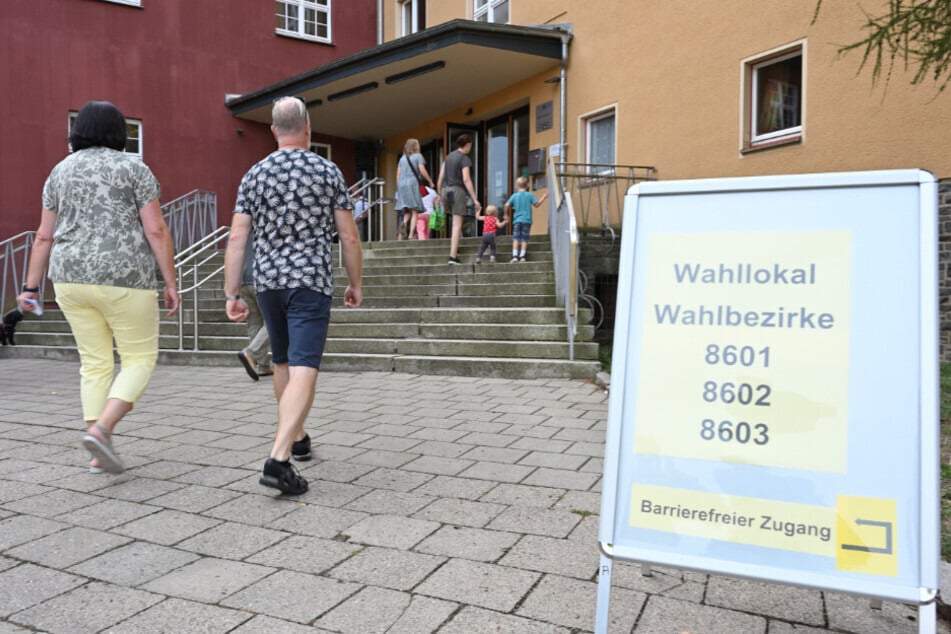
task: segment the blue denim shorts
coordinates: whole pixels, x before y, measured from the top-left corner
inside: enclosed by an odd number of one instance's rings
[[[329,323],[332,297],[309,289],[297,289],[271,290],[258,293],[257,297],[259,306],[268,330],[273,363],[286,363],[292,366],[303,366],[319,369],[326,341]]]
[[[512,233],[512,241],[529,241],[529,236],[531,227],[531,223],[514,223]]]

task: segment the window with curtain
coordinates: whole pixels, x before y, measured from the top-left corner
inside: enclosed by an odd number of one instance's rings
[[[331,0],[276,0],[275,5],[276,33],[287,36],[331,44]]]
[[[801,45],[757,59],[747,60],[745,70],[746,81],[749,88],[748,110],[746,117],[748,132],[747,146],[752,148],[783,141],[800,140],[803,130],[803,53]]]
[[[587,118],[585,126],[586,136],[586,163],[614,165],[616,153],[615,114],[613,109]]]

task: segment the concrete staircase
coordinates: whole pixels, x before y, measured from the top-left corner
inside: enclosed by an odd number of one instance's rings
[[[480,238],[463,238],[460,249],[463,265],[448,266],[449,240],[364,242],[364,302],[360,309],[344,309],[341,300],[347,277],[342,268],[336,271],[337,295],[321,370],[402,372],[426,374],[520,378],[593,378],[600,368],[593,325],[579,326],[571,362],[563,308],[556,304],[551,250],[547,238],[533,236],[527,262],[510,264],[511,242],[509,237],[499,237],[499,264],[473,264]],[[247,343],[246,326],[228,321],[224,313],[222,282],[219,276],[199,289],[199,351],[192,350],[191,301],[184,301],[186,324],[180,346],[177,319],[163,319],[160,332],[160,363],[238,366],[235,354]],[[27,316],[18,326],[15,346],[0,347],[0,357],[44,356],[58,358],[77,358],[74,341],[61,312],[51,305],[41,317]]]

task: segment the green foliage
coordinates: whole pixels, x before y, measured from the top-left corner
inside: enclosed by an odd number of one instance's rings
[[[863,39],[839,48],[838,53],[840,57],[856,50],[862,50],[862,59],[859,71],[871,62],[873,82],[878,82],[884,71],[886,84],[897,61],[902,62],[905,68],[916,68],[912,84],[918,84],[930,77],[938,84],[939,92],[944,90],[951,79],[951,0],[888,0],[889,11],[883,15],[875,16],[865,12],[867,22],[862,28],[865,35]],[[823,0],[817,0],[812,23],[818,20]]]
[[[606,372],[610,373],[611,369],[613,342],[599,344],[599,359],[603,368]]]

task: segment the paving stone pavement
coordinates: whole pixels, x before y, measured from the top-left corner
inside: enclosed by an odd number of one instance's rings
[[[159,366],[143,399],[117,430],[114,443],[130,470],[119,476],[88,474],[88,456],[82,449],[77,362],[9,358],[0,365],[0,633],[302,633],[307,632],[468,634],[485,632],[574,634],[593,631],[596,604],[597,532],[607,394],[594,383],[568,380],[515,380],[376,373],[323,373],[308,426],[317,455],[300,469],[312,486],[305,496],[282,497],[258,484],[259,471],[271,443],[276,410],[268,382],[251,383],[236,360],[234,368]],[[619,563],[614,566],[610,632],[723,634],[917,633],[916,609],[887,601],[879,611],[859,597],[663,568],[643,577],[639,565]]]

